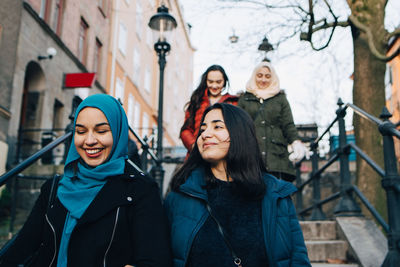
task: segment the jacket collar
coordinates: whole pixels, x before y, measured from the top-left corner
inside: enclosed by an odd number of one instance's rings
[[[192,171],[192,172],[188,178],[185,183],[180,186],[180,191],[191,196],[199,198],[204,200],[208,200],[207,193],[205,186],[206,186],[204,169],[199,167]]]
[[[203,168],[196,168],[191,174],[184,184],[180,185],[180,191],[191,196],[203,199],[208,201],[207,192],[205,188],[206,185],[204,177],[205,176]],[[268,196],[280,198],[284,198],[289,196],[293,193],[297,191],[296,187],[290,183],[282,180],[279,180],[273,176],[266,173],[263,175],[263,179],[266,185],[267,189],[266,196]]]
[[[218,103],[222,103],[226,101],[232,101],[234,102],[238,100],[238,96],[236,95],[232,95],[228,93],[226,93],[222,95],[218,102]],[[204,94],[203,97],[203,101],[209,101],[208,94],[208,90],[206,89]]]
[[[273,176],[269,174],[265,173],[263,176],[264,181],[267,187],[267,191],[266,195],[269,195],[274,196],[280,198],[284,198],[289,196],[298,190],[297,189],[293,184],[292,184],[283,180],[280,180]]]

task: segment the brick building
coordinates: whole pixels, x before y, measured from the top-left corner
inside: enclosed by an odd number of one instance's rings
[[[148,24],[150,17],[156,13],[161,1],[153,0],[113,0],[110,41],[108,56],[107,81],[107,90],[109,94],[121,99],[127,114],[130,126],[142,137],[148,137],[151,143],[156,137],[158,109],[159,72],[158,58],[153,48],[155,42]],[[171,45],[171,51],[166,58],[167,62],[164,75],[164,104],[163,108],[164,146],[182,146],[179,136],[179,132],[184,116],[183,107],[190,97],[192,89],[193,63],[193,54],[195,50],[190,41],[188,27],[184,20],[178,0],[162,1],[169,9],[169,13],[176,19],[178,27],[172,32],[172,37],[168,41]]]
[[[68,116],[71,112],[72,100],[76,94],[82,98],[89,94],[105,92],[107,56],[110,24],[109,20],[110,10],[109,1],[79,0],[1,0],[0,5],[0,156],[0,174],[4,172],[6,163],[10,166],[18,161],[17,155],[18,147],[20,148],[19,159],[23,158],[42,146],[44,132],[57,136],[64,134],[62,130],[69,123]],[[63,89],[64,73],[97,72],[97,79],[91,89]],[[48,52],[57,54],[49,59]]]

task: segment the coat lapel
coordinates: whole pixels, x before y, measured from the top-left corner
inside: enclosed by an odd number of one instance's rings
[[[125,182],[124,183],[124,178],[111,177],[107,183],[103,187],[89,206],[85,212],[82,216],[77,225],[81,225],[90,222],[98,220],[101,217],[111,211],[117,207],[125,205],[130,205],[135,203],[135,196],[130,192],[129,192]]]

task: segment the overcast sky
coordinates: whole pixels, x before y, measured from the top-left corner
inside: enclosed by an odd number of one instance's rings
[[[349,78],[353,71],[352,52],[352,42],[349,29],[340,29],[335,32],[334,37],[328,49],[321,52],[313,52],[308,42],[300,42],[298,35],[290,42],[280,46],[268,55],[278,74],[282,88],[286,91],[293,113],[296,124],[317,122],[320,126],[327,126],[335,116],[337,98],[341,97],[346,102],[352,102],[352,82]],[[224,67],[231,82],[231,89],[234,93],[245,89],[245,85],[255,65],[261,61],[263,57],[257,48],[266,34],[272,44],[279,40],[279,28],[272,32],[264,26],[263,22],[274,18],[275,14],[262,13],[258,10],[220,8],[221,1],[215,0],[179,0],[183,8],[186,21],[192,25],[191,34],[192,45],[197,49],[194,59],[194,88],[198,83],[201,75],[210,64],[219,64]],[[400,24],[400,0],[390,0],[386,10],[388,19],[387,26],[392,29]],[[346,16],[349,12],[344,1],[335,1],[342,10],[342,14]],[[234,33],[240,38],[237,44],[230,44],[229,37]],[[351,128],[351,119],[345,122]]]

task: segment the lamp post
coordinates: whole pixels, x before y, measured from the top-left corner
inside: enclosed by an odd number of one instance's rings
[[[264,52],[265,54],[265,56],[263,60],[264,61],[270,62],[270,61],[267,57],[267,53],[270,51],[274,50],[273,46],[270,44],[267,38],[268,37],[264,37],[264,39],[263,39],[261,44],[259,45],[258,50]]]
[[[158,160],[155,168],[153,168],[153,173],[154,177],[158,183],[162,193],[163,185],[164,171],[162,165],[163,157],[162,153],[163,147],[163,95],[164,71],[166,63],[166,56],[170,49],[170,45],[167,41],[166,35],[170,32],[177,27],[177,23],[174,17],[168,13],[168,8],[164,4],[160,4],[162,5],[157,9],[157,13],[150,18],[148,25],[152,30],[158,34],[157,42],[154,44],[154,48],[158,56],[159,69],[160,73],[159,82],[159,100],[158,107],[157,130],[157,156]]]

